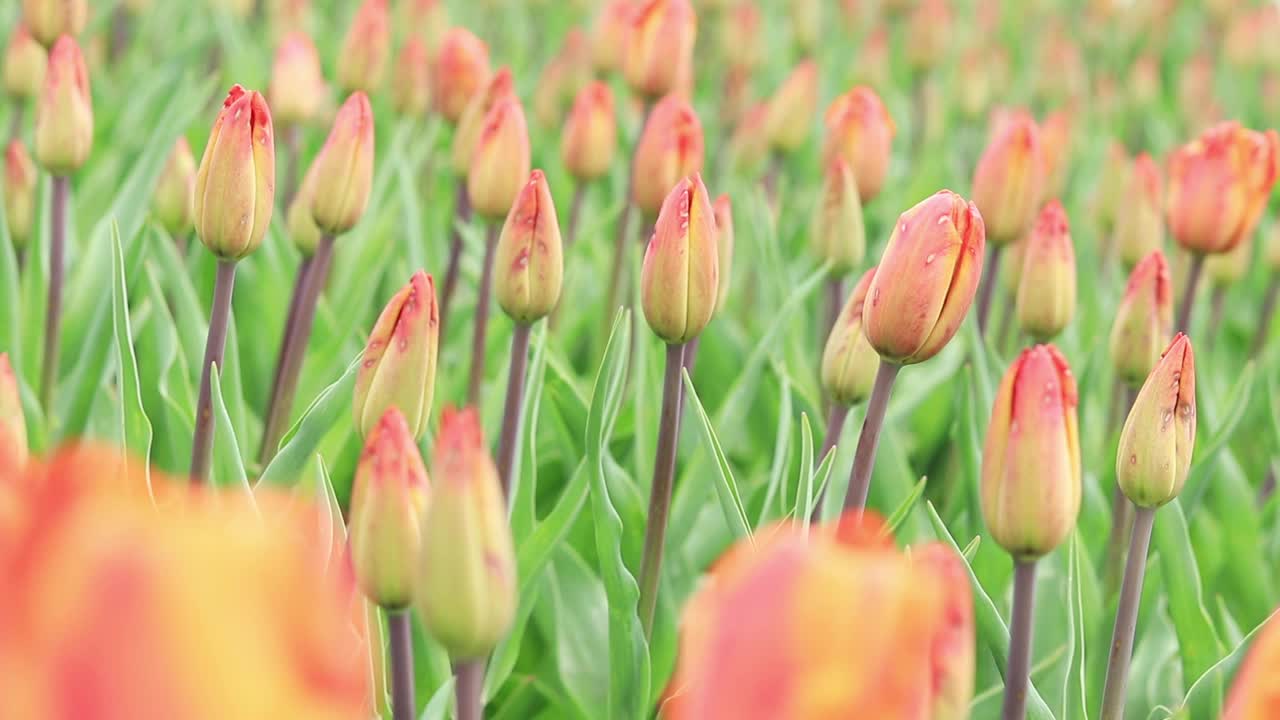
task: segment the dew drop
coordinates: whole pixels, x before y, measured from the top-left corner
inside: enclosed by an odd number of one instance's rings
[[[1137,458],[1136,454],[1131,454],[1129,460],[1130,464],[1132,465],[1136,465],[1137,463]]]
[[[936,258],[936,253],[931,253],[927,256],[925,261],[926,265],[931,264]]]

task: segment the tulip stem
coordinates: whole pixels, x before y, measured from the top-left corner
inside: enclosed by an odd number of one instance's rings
[[[448,263],[440,303],[440,323],[439,336],[443,344],[445,336],[445,327],[452,298],[456,289],[460,268],[460,260],[463,248],[462,236],[458,225],[468,222],[472,216],[466,177],[462,175],[457,178],[455,208],[452,224]]]
[[[1188,272],[1185,289],[1178,310],[1175,332],[1188,333],[1191,317],[1192,307],[1203,269],[1205,255],[1194,252],[1191,256],[1191,262]]]
[[[843,294],[842,279],[837,274],[833,274],[827,279],[826,289],[827,303],[824,325],[819,340],[820,358],[821,352],[830,334],[835,326],[842,307]]]
[[[865,508],[868,495],[872,469],[889,399],[894,382],[901,368],[898,364],[882,359],[877,372],[864,421],[857,445],[848,488],[844,504],[845,510]]]
[[[407,610],[387,610],[386,614],[390,640],[390,650],[392,693],[392,720],[413,720],[415,711],[414,665],[410,615]]]
[[[683,400],[681,376],[686,345],[682,344],[669,344],[667,348],[659,432],[644,540],[639,585],[639,614],[646,638],[651,637],[657,600],[666,530],[672,494],[680,420],[679,408]]]
[[[1136,629],[1137,618],[1149,546],[1153,527],[1155,508],[1138,507],[1135,514],[1128,557],[1113,632],[1104,689],[1100,720],[1122,720],[1124,711],[1127,679]]]
[[[484,660],[479,660],[454,663],[455,679],[455,688],[457,707],[457,720],[481,720],[483,716],[483,700]]]
[[[564,247],[566,251],[572,247],[577,235],[577,231],[582,210],[586,194],[587,186],[586,182],[579,182],[576,186],[572,197]]]
[[[472,344],[472,354],[467,399],[468,405],[479,406],[485,371],[485,358],[487,325],[490,312],[490,296],[492,292],[493,256],[495,252],[499,229],[498,223],[489,223],[486,235],[486,242],[480,283],[475,311]]]
[[[1119,587],[1125,560],[1125,539],[1131,532],[1133,520],[1133,504],[1124,494],[1117,483],[1113,486],[1112,507],[1112,524],[1109,536],[1105,563],[1104,586],[1106,597],[1110,598]],[[1129,386],[1117,385],[1113,398],[1121,408],[1113,408],[1110,419],[1113,429],[1117,425],[1122,425],[1132,407],[1137,395],[1137,389]]]
[[[1001,716],[1003,720],[1024,720],[1028,689],[1033,630],[1036,563],[1034,559],[1015,559],[1015,570],[1013,604],[1010,631],[1010,643]]]
[[[978,314],[977,318],[980,333],[985,336],[991,304],[998,278],[1002,249],[1002,245],[992,244],[990,255],[982,275],[979,294]]]
[[[62,294],[64,279],[64,257],[66,238],[67,209],[69,190],[69,178],[65,176],[54,176],[52,180],[51,227],[49,255],[50,261],[41,391],[41,404],[48,419],[54,416],[53,401],[59,360]]]
[[[213,424],[211,398],[211,373],[215,367],[219,373],[222,369],[235,274],[235,260],[219,260],[215,278],[214,292],[201,376],[201,380],[196,411],[190,472],[193,483],[203,483],[207,478],[211,455]]]
[[[1280,272],[1273,272],[1260,310],[1259,323],[1253,344],[1252,353],[1253,358],[1259,356],[1265,348],[1277,304],[1277,300],[1280,295]]]
[[[283,434],[288,413],[281,413],[280,391],[283,372],[293,361],[291,355],[299,350],[293,341],[306,288],[308,272],[313,262],[313,257],[309,256],[303,258],[297,270],[284,327],[268,403],[264,417],[265,419],[259,457],[260,464],[263,468],[272,460],[277,450],[280,438]]]
[[[1218,285],[1212,288],[1211,299],[1211,310],[1210,321],[1206,337],[1211,339],[1216,338],[1221,328],[1224,317],[1226,294],[1226,287],[1222,285]]]
[[[820,453],[814,457],[815,468],[821,465],[827,455],[837,444],[850,410],[849,406],[832,400]],[[816,522],[821,518],[825,497],[825,486],[816,500],[810,518],[811,522]]]
[[[10,141],[18,139],[21,133],[26,102],[23,99],[14,98],[12,107],[13,107],[10,123],[9,136]]]
[[[511,356],[507,392],[499,444],[498,465],[499,476],[504,497],[509,502],[514,481],[515,458],[519,445],[519,434],[523,409],[524,388],[531,331],[531,325],[516,323],[512,333]]]

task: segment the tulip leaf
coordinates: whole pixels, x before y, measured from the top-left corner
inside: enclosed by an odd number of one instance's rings
[[[1268,623],[1280,621],[1280,609],[1270,615],[1255,627],[1224,656],[1211,666],[1192,683],[1178,708],[1169,717],[1181,720],[1203,717],[1214,717],[1221,704],[1221,691],[1227,679],[1234,673],[1247,654],[1252,641],[1255,637]],[[1193,708],[1211,708],[1209,715],[1203,715],[1193,712]]]
[[[896,532],[899,527],[905,520],[925,491],[928,480],[927,476],[922,476],[905,499],[889,516],[887,522],[888,529],[891,533]]]
[[[1224,650],[1208,612],[1203,603],[1203,592],[1197,562],[1191,546],[1187,523],[1179,502],[1176,498],[1157,512],[1153,540],[1167,591],[1170,617],[1178,639],[1178,649],[1184,678],[1193,678],[1202,676]],[[1203,717],[1211,716],[1212,708],[1202,706]],[[1221,707],[1220,696],[1212,707]]]
[[[0,327],[5,328],[0,335],[0,352],[8,352],[12,366],[18,372],[23,371],[22,313],[20,275],[16,251],[10,235],[8,222],[5,212],[5,203],[0,202]]]
[[[1247,412],[1252,393],[1252,388],[1256,373],[1256,364],[1250,361],[1238,378],[1222,404],[1226,409],[1226,414],[1216,425],[1206,442],[1197,444],[1188,477],[1200,479],[1199,486],[1193,496],[1198,501],[1208,483],[1202,477],[1200,471],[1225,447]],[[1187,501],[1194,507],[1193,500]]]
[[[112,259],[112,288],[111,303],[113,322],[115,355],[118,374],[120,405],[120,421],[126,451],[143,463],[145,476],[150,488],[150,472],[152,436],[152,426],[143,406],[137,359],[134,351],[129,313],[129,303],[125,279],[122,249],[118,226],[114,222],[111,229]]]
[[[212,451],[212,463],[211,484],[241,489],[250,497],[254,496],[247,477],[234,427],[223,395],[221,378],[222,370],[213,364],[210,376],[210,385],[214,424],[214,435]],[[321,496],[322,501],[327,499]]]
[[[258,485],[290,487],[296,483],[327,432],[344,412],[349,413],[356,372],[361,360],[359,356],[348,365],[344,374],[326,388],[311,404],[282,440],[279,451],[262,473],[258,481]]]
[[[731,468],[709,419],[686,368],[682,373],[686,396],[699,421],[703,436],[716,461],[717,472],[715,487],[718,500],[727,525],[735,539],[750,538],[752,533],[749,521]]]
[[[757,519],[757,527],[764,525],[772,516],[775,497],[781,502],[785,493],[785,478],[792,454],[791,434],[792,416],[792,398],[790,382],[784,378],[780,381],[780,405],[778,409],[778,418],[768,483],[765,494]],[[785,513],[785,508],[778,507],[778,515]]]
[[[812,469],[814,464],[814,446],[812,432],[807,414],[801,412],[800,421],[801,432],[800,475],[796,495],[791,513],[792,518],[799,521],[808,529],[814,503],[814,474]],[[830,502],[834,504],[842,502],[844,498],[831,498]]]
[[[419,720],[448,720],[454,692],[454,679],[450,678],[437,688],[427,703]]]

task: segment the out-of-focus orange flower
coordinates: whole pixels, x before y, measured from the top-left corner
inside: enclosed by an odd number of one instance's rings
[[[950,4],[945,0],[921,0],[912,12],[908,22],[907,57],[912,66],[923,71],[933,67],[939,63],[948,50],[949,41],[954,35]]]
[[[368,646],[356,618],[364,616],[349,570],[327,569],[314,548],[333,544],[304,502],[259,492],[254,504],[246,495],[203,490],[152,475],[150,496],[144,471],[111,451],[85,448],[64,451],[43,464],[33,462],[23,474],[1,464],[0,483],[15,493],[16,519],[0,529],[0,573],[7,581],[0,601],[0,717],[93,720],[206,720],[261,717],[354,718],[371,713]]]
[[[752,70],[758,66],[763,54],[761,11],[754,0],[740,0],[720,16],[719,39],[720,53],[729,65],[735,69]]]
[[[1127,175],[1126,189],[1123,193],[1123,210],[1115,215],[1115,243],[1121,262],[1127,267],[1131,267],[1154,251],[1163,249],[1164,241],[1163,197],[1160,170],[1148,153],[1141,153],[1134,161]]]
[[[1175,150],[1168,160],[1168,223],[1175,240],[1187,250],[1200,253],[1226,252],[1242,242],[1253,230],[1280,172],[1280,136],[1273,129],[1264,133],[1246,129],[1233,121],[1213,126],[1194,141]]]
[[[391,30],[387,0],[365,0],[352,19],[337,66],[337,83],[348,92],[362,91],[372,94],[381,85],[390,54]]]
[[[1223,711],[1222,720],[1266,720],[1280,716],[1280,683],[1276,672],[1280,665],[1280,615],[1273,614],[1255,640],[1233,684]]]
[[[768,102],[769,112],[766,122],[771,146],[779,152],[791,152],[799,148],[810,135],[817,105],[818,87],[817,65],[810,59],[797,65]]]
[[[700,121],[695,110],[687,101],[676,95],[669,95],[655,105],[637,145],[632,176],[633,200],[646,216],[656,216],[665,198],[680,179],[701,171],[704,160],[704,138]]]
[[[762,102],[746,109],[742,115],[730,138],[727,148],[731,164],[736,171],[744,175],[754,175],[759,173],[764,166],[768,157],[769,147],[766,122],[768,113],[768,106]]]
[[[632,14],[627,32],[623,60],[623,69],[627,82],[635,92],[649,98],[656,98],[677,90],[682,78],[691,74],[693,49],[696,36],[696,15],[688,0],[648,0]]]
[[[1034,221],[1042,195],[1045,167],[1039,130],[1034,119],[1024,111],[1012,111],[996,117],[990,141],[978,163],[973,180],[973,200],[985,220],[989,239],[996,245],[1004,245],[1020,239]]]
[[[926,548],[918,557],[896,551],[881,521],[874,517],[846,516],[844,521],[805,533],[794,525],[779,525],[757,532],[753,543],[741,542],[719,560],[708,581],[685,608],[681,629],[680,655],[662,715],[668,720],[833,720],[857,717],[866,720],[953,720],[963,717],[972,696],[973,630],[971,595],[960,559],[951,550]]]
[[[607,173],[612,164],[617,144],[617,126],[612,92],[607,84],[596,81],[586,86],[578,94],[562,130],[561,139],[561,159],[572,176],[579,181],[589,181],[601,177]]]
[[[826,135],[824,141],[823,155],[827,158],[837,155],[847,160],[854,171],[860,197],[865,204],[880,192],[886,176],[890,159],[892,139],[896,133],[896,127],[880,97],[869,87],[859,86],[836,98],[827,109],[824,120]]]
[[[626,41],[626,36],[633,16],[637,9],[637,3],[632,0],[611,0],[600,7],[591,28],[591,45],[593,62],[596,70],[602,73],[613,71],[621,68]]]
[[[438,109],[448,122],[457,123],[472,97],[488,84],[490,75],[490,64],[487,46],[466,28],[457,27],[449,30],[441,41],[433,72],[432,97]]]

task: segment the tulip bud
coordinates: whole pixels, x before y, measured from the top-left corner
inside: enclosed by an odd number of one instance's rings
[[[759,64],[763,54],[763,46],[761,31],[761,12],[756,2],[736,2],[722,17],[718,34],[720,51],[729,66],[748,70],[756,68]]]
[[[1280,170],[1280,136],[1274,130],[1264,133],[1248,130],[1233,122],[1218,124],[1203,133],[1200,138],[1174,151],[1168,160],[1169,176],[1168,222],[1175,240],[1185,249],[1199,253],[1218,253],[1232,249],[1251,233],[1263,209]]]
[[[604,74],[620,68],[627,41],[627,37],[636,8],[634,0],[610,0],[601,7],[594,20],[591,32],[592,57],[597,72]]]
[[[704,159],[704,143],[702,126],[695,111],[687,101],[671,94],[654,106],[637,145],[633,166],[632,183],[633,202],[647,216],[652,217],[662,206],[671,189],[683,178],[701,171]]]
[[[311,208],[314,199],[317,182],[317,165],[313,162],[306,174],[287,211],[286,218],[287,227],[291,240],[304,257],[311,257],[317,249],[322,234],[312,214]]]
[[[964,115],[971,120],[982,116],[988,108],[994,86],[992,77],[991,62],[986,47],[977,46],[967,51],[961,58],[957,69],[959,76],[954,89],[958,94],[958,105]]]
[[[986,525],[997,543],[1019,560],[1035,559],[1056,549],[1075,526],[1081,503],[1081,464],[1077,415],[1078,396],[1075,381],[1064,357],[1053,345],[1040,345],[1024,350],[1005,374],[996,393],[982,459],[981,502]]]
[[[27,434],[17,379],[9,359],[8,353],[0,353],[0,465],[8,469],[19,470],[26,464],[28,457]]]
[[[389,408],[368,434],[354,477],[351,499],[349,534],[351,561],[361,588],[370,601],[384,608],[399,609],[408,606],[413,596],[414,576],[418,566],[422,530],[420,524],[429,499],[429,480],[417,447],[401,412],[394,407]]]
[[[31,98],[36,97],[43,85],[47,61],[47,52],[32,36],[25,25],[20,22],[14,27],[4,58],[4,81],[5,93],[14,98]]]
[[[405,13],[404,25],[412,36],[406,42],[418,41],[427,52],[438,47],[443,36],[449,27],[448,8],[443,0],[414,0],[402,4]]]
[[[875,272],[874,267],[866,272],[858,282],[838,316],[827,340],[822,359],[821,376],[823,390],[835,402],[845,406],[856,405],[869,396],[880,364],[880,358],[868,342],[863,331],[863,313],[865,301]]]
[[[918,70],[927,70],[938,64],[946,51],[954,31],[951,10],[947,0],[921,0],[911,13],[908,22],[907,56],[912,67]]]
[[[375,147],[374,138],[374,119],[368,98],[362,91],[356,91],[346,101],[335,118],[333,127],[325,143],[313,163],[316,178],[311,210],[317,225],[323,231],[336,235],[349,231],[359,221],[367,206],[372,186]]]
[[[432,497],[424,518],[422,552],[417,601],[426,628],[456,662],[479,658],[491,651],[511,625],[517,604],[515,556],[512,537],[496,468],[486,450],[476,409],[444,410],[432,469],[435,480]]]
[[[545,176],[541,170],[534,170],[512,206],[498,240],[494,257],[494,285],[499,306],[517,323],[530,325],[550,313],[559,299],[562,285],[563,263],[561,236],[553,200]]]
[[[474,95],[488,84],[490,75],[489,55],[486,45],[465,28],[456,27],[449,30],[441,41],[433,72],[432,96],[439,110],[448,122],[457,123]]]
[[[432,277],[419,270],[389,301],[371,330],[354,386],[353,409],[355,425],[362,435],[367,435],[389,408],[397,408],[404,415],[412,437],[419,438],[426,432],[433,396],[437,364],[439,321],[437,301]]]
[[[430,63],[429,53],[425,42],[417,37],[411,37],[406,41],[397,58],[393,84],[393,105],[400,114],[413,117],[424,116],[430,106]]]
[[[275,173],[274,132],[269,108],[261,94],[235,85],[231,89],[213,126],[197,172],[195,196],[195,229],[205,246],[219,258],[237,260],[249,254],[259,246],[268,228],[274,203]]]
[[[718,252],[714,214],[706,188],[698,174],[679,180],[666,198],[659,213],[654,233],[646,249],[641,275],[641,291],[642,307],[649,326],[658,337],[670,344],[682,344],[697,336],[709,322],[715,309],[718,295]]]
[[[723,308],[729,294],[734,246],[735,242],[731,200],[727,194],[722,194],[714,202],[712,206],[715,222],[718,252],[717,257],[718,288],[715,312],[719,313]]]
[[[31,34],[39,43],[50,49],[63,34],[74,38],[79,35],[86,25],[89,13],[87,0],[23,0],[23,10],[22,17]]]
[[[1229,251],[1210,255],[1206,259],[1204,265],[1204,271],[1213,286],[1223,288],[1233,285],[1247,274],[1252,253],[1252,244],[1247,242],[1241,242]]]
[[[517,99],[511,97],[498,102],[486,115],[474,149],[467,179],[467,184],[471,205],[478,214],[491,218],[502,217],[508,212],[530,171],[530,146],[523,108]]]
[[[1117,453],[1116,471],[1118,484],[1126,496],[1140,507],[1159,507],[1179,495],[1187,478],[1195,441],[1196,415],[1194,355],[1190,341],[1184,334],[1178,333],[1141,388],[1124,424]]]
[[[31,236],[35,212],[36,192],[39,178],[38,171],[21,140],[16,139],[10,142],[6,150],[4,185],[4,207],[10,237],[15,247],[21,249],[27,245]]]
[[[35,136],[36,160],[53,175],[66,176],[80,168],[88,157],[93,141],[93,116],[88,74],[80,48],[71,36],[63,36],[51,50],[43,87],[36,109]]]
[[[769,154],[769,146],[766,122],[768,114],[768,105],[761,103],[747,109],[743,114],[729,141],[727,149],[731,159],[731,164],[736,171],[744,176],[757,175],[764,166]]]
[[[846,274],[858,268],[862,263],[865,253],[865,230],[859,190],[853,169],[847,161],[840,157],[833,157],[828,162],[820,196],[816,206],[811,234],[812,241],[816,255],[822,261],[831,263],[831,271],[837,276]]]
[[[195,189],[197,168],[189,143],[185,137],[179,137],[159,177],[152,199],[152,211],[156,219],[169,235],[175,238],[185,236],[193,227]]]
[[[587,182],[604,176],[611,167],[617,143],[617,131],[612,92],[607,84],[600,82],[593,82],[579,91],[561,134],[561,158],[569,172],[578,182]]]
[[[855,77],[859,83],[875,87],[884,87],[889,81],[889,37],[887,29],[881,26],[868,33],[859,51],[857,60],[854,64],[856,70]]]
[[[1280,666],[1280,619],[1273,613],[1262,626],[1233,682],[1221,715],[1221,720],[1265,720],[1274,716],[1277,705],[1278,691],[1276,668]]]
[[[769,112],[766,122],[771,146],[779,152],[792,152],[801,146],[810,133],[817,102],[818,85],[817,66],[813,61],[805,61],[795,68],[768,103]]]
[[[901,215],[883,253],[864,306],[863,319],[867,339],[883,359],[900,364],[912,364],[927,360],[941,350],[956,332],[971,304],[980,279],[985,252],[985,231],[983,218],[974,204],[947,190],[942,190]]]
[[[387,0],[365,0],[354,16],[344,42],[337,69],[337,80],[340,87],[351,93],[362,91],[368,93],[374,92],[381,85],[390,50],[390,27]]]
[[[845,158],[853,169],[862,201],[867,203],[881,191],[888,169],[892,140],[896,132],[896,128],[879,96],[869,87],[855,87],[847,93],[836,98],[828,108],[824,120],[826,134],[822,155],[829,159],[836,156]]]
[[[995,129],[993,136],[977,165],[973,182],[973,198],[989,228],[991,241],[998,245],[1008,244],[1020,238],[1032,224],[1041,197],[1045,168],[1038,130],[1033,118],[1025,112],[1018,111],[1010,114]]]
[[[1127,176],[1127,191],[1123,193],[1123,205],[1115,215],[1115,239],[1120,259],[1126,267],[1130,267],[1156,250],[1162,249],[1164,244],[1164,232],[1163,203],[1159,168],[1147,153],[1142,153],[1135,160]]]
[[[286,33],[302,31],[307,26],[310,7],[310,0],[273,0],[269,3],[270,9],[270,23],[278,36]],[[152,0],[139,0],[143,2],[149,2]]]
[[[1016,297],[1017,320],[1022,330],[1037,340],[1045,341],[1059,334],[1070,321],[1074,313],[1076,302],[1076,272],[1074,252],[1066,213],[1059,201],[1053,199],[1043,209],[1030,235],[1023,242],[1023,265]]]
[[[292,32],[283,39],[275,55],[269,92],[270,102],[275,117],[282,125],[300,125],[315,120],[320,112],[327,93],[319,56],[309,37],[304,32]]]
[[[969,574],[964,562],[954,549],[940,542],[931,542],[922,547],[910,549],[913,561],[936,575],[943,588],[941,595],[944,606],[939,627],[934,637],[931,660],[933,693],[929,716],[930,720],[968,720],[974,691],[975,663],[974,651],[975,633],[973,596]]]
[[[472,98],[458,120],[451,151],[451,159],[455,171],[460,174],[466,174],[469,170],[475,149],[476,142],[489,111],[500,101],[511,99],[518,101],[514,88],[511,70],[507,67],[502,67],[490,79],[484,88]]]
[[[628,83],[636,94],[649,98],[658,98],[675,90],[681,77],[690,72],[693,60],[692,56],[696,35],[696,16],[688,0],[649,0],[632,15],[630,28],[625,36],[623,71]]]

